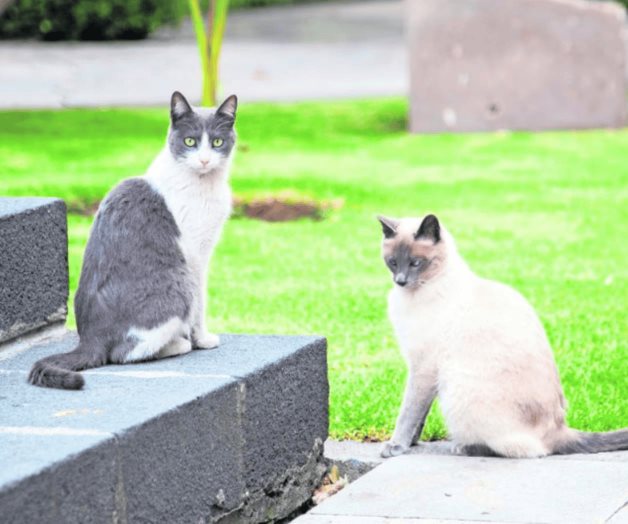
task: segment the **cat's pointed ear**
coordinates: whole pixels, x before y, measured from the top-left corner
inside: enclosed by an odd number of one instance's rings
[[[399,223],[399,221],[394,219],[378,215],[377,218],[382,226],[382,230],[385,238],[393,238],[396,234]]]
[[[438,243],[440,241],[441,237],[440,225],[437,217],[432,214],[428,214],[423,220],[418,230],[413,237],[418,240],[419,238],[432,240],[434,243]]]
[[[176,91],[172,94],[171,101],[171,118],[173,122],[185,115],[193,111],[190,105],[184,96],[180,92]]]
[[[220,114],[228,117],[235,120],[237,107],[237,99],[236,95],[230,95],[218,108],[216,111],[216,114]]]

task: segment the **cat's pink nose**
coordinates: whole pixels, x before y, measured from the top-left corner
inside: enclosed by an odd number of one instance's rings
[[[207,166],[207,165],[209,162],[209,160],[200,160],[200,161],[203,166],[203,167]]]

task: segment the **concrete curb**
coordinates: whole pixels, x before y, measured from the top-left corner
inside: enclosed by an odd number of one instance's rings
[[[65,202],[51,198],[0,198],[0,343],[57,322],[62,322],[66,319],[68,290],[67,243],[67,227]]]
[[[321,454],[328,427],[328,393],[325,339],[316,337],[223,336],[221,348],[211,351],[196,351],[182,357],[136,365],[108,366],[85,373],[86,389],[79,392],[41,389],[26,384],[26,375],[33,362],[45,355],[70,349],[78,342],[75,334],[69,333],[0,360],[0,398],[11,399],[0,413],[0,512],[14,523],[169,522],[264,522],[285,517],[308,500],[326,470]]]

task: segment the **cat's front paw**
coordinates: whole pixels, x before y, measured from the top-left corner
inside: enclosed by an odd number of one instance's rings
[[[398,456],[403,454],[409,450],[409,447],[401,444],[398,444],[392,441],[387,441],[384,445],[381,450],[380,455],[384,458],[388,458]]]
[[[213,349],[219,346],[220,342],[218,335],[213,334],[205,332],[199,335],[194,335],[192,341],[194,349]]]

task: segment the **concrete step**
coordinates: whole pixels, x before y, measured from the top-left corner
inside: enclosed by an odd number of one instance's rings
[[[66,206],[62,200],[51,198],[16,198],[0,197],[0,343],[40,328],[65,320],[67,311],[66,302],[68,295],[67,235]]]
[[[421,444],[413,449],[413,453],[382,461],[376,454],[380,444],[346,444],[327,441],[325,454],[329,459],[342,465],[354,461],[370,464],[374,469],[294,522],[294,524],[349,524],[452,523],[475,522],[512,524],[533,523],[572,524],[597,522],[628,523],[628,452],[603,453],[591,455],[577,455],[521,460],[457,456],[451,455],[446,443]]]
[[[13,523],[171,522],[261,522],[285,516],[306,501],[324,473],[322,446],[328,430],[328,392],[325,339],[316,337],[243,336],[223,335],[220,348],[144,364],[109,366],[85,372],[86,386],[82,392],[38,388],[25,383],[30,366],[42,356],[72,349],[78,336],[66,332],[35,344],[14,343],[0,346],[0,518]]]

